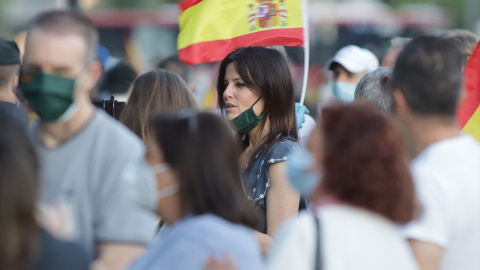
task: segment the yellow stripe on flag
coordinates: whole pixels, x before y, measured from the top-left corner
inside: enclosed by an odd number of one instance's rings
[[[471,134],[475,137],[476,140],[480,142],[480,105],[472,116],[468,121],[462,130],[463,132],[467,132]]]
[[[276,29],[302,28],[302,24],[301,0],[204,0],[183,11],[179,17],[180,33],[178,37],[178,50],[182,49],[196,43],[228,39],[252,33]],[[181,31],[185,29],[192,29],[192,31]]]

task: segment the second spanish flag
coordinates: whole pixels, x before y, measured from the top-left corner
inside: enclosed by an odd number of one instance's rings
[[[248,46],[271,46],[276,45],[295,46],[304,45],[301,0],[187,0],[179,3],[181,11],[179,18],[180,31],[177,42],[179,56],[181,60],[190,65],[223,60],[224,57],[237,48]]]
[[[471,56],[464,70],[464,74],[466,82],[465,86],[467,98],[466,99],[459,108],[457,112],[457,118],[460,126],[463,132],[467,132],[471,134],[480,142],[480,41]]]

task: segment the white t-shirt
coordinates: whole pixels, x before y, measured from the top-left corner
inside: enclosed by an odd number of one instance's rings
[[[441,270],[459,269],[466,270],[480,270],[480,144],[469,135],[463,135],[458,137],[434,143],[425,149],[412,163],[411,167],[417,191],[417,195],[422,205],[422,213],[418,219],[408,224],[403,230],[407,238],[433,243],[444,248],[440,266]]]
[[[357,269],[380,270],[409,270],[418,269],[417,265],[406,241],[400,234],[395,224],[384,217],[356,207],[344,205],[331,205],[322,207],[316,211],[320,218],[321,259],[323,270],[344,270]],[[318,236],[315,225],[314,219],[311,212],[305,211],[285,224],[278,233],[268,258],[268,269],[277,270],[287,269],[304,270],[313,270],[315,265],[316,240]]]
[[[316,125],[316,123],[312,116],[305,114],[305,121],[303,124],[302,128],[300,128],[298,133],[299,137],[299,143],[303,146],[305,147],[308,142],[311,132],[312,132]]]

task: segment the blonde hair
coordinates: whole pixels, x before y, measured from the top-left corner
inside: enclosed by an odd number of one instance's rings
[[[185,109],[197,109],[197,105],[193,94],[189,89],[184,80],[178,75],[172,72],[162,69],[158,69],[146,73],[136,78],[131,89],[131,94],[128,100],[128,103],[122,113],[119,120],[143,140],[144,140],[149,133],[149,120],[152,114],[157,113],[175,112]]]

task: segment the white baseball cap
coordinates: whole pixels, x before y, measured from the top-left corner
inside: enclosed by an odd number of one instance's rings
[[[367,72],[373,71],[379,67],[379,60],[370,50],[366,49],[353,45],[349,45],[340,49],[335,55],[329,62],[327,66],[328,66],[329,70],[332,70],[332,64],[337,63],[344,67],[348,71],[352,73]]]

